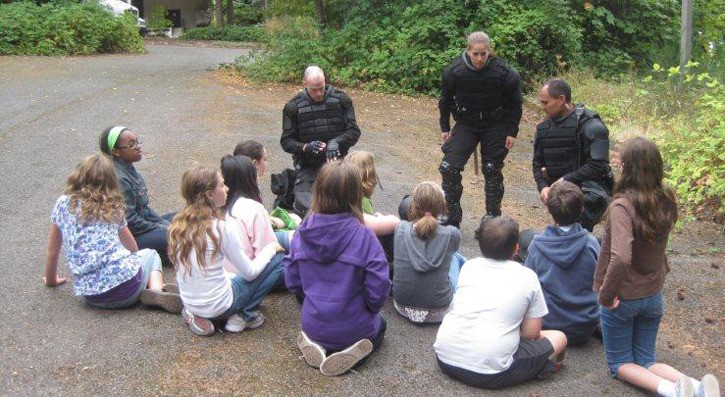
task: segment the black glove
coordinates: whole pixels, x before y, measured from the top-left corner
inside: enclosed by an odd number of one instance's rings
[[[319,141],[315,140],[317,141],[312,141],[308,143],[305,147],[304,151],[308,153],[316,153],[321,151],[322,150],[323,142]]]
[[[330,140],[332,141],[329,141],[326,147],[326,152],[327,160],[330,161],[336,160],[341,157],[341,155],[338,142],[334,140]]]

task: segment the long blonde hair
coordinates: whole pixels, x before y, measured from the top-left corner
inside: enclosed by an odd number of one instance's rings
[[[78,163],[67,179],[65,193],[70,198],[69,210],[78,213],[79,222],[83,225],[99,221],[109,223],[120,223],[124,218],[125,207],[124,200],[119,191],[117,179],[111,159],[104,155],[97,154],[88,156]]]
[[[441,187],[434,182],[422,182],[415,187],[412,193],[411,202],[408,212],[408,218],[413,224],[414,229],[417,234],[422,240],[426,240],[434,234],[437,228],[437,218],[446,213],[446,207],[444,195]]]
[[[360,150],[351,152],[345,157],[345,161],[348,162],[357,167],[362,179],[363,193],[365,197],[369,198],[371,197],[376,186],[379,182],[379,178],[376,171],[374,161],[374,157],[373,153],[366,151]]]
[[[220,209],[216,208],[208,194],[214,190],[219,178],[219,171],[206,167],[197,167],[185,171],[182,177],[181,194],[187,204],[185,208],[175,216],[169,227],[168,248],[169,258],[176,267],[181,267],[187,275],[191,274],[192,266],[189,260],[190,252],[195,251],[198,265],[204,271],[207,266],[205,255],[208,249],[207,236],[212,242],[212,257],[220,253],[221,241],[221,233],[218,225],[216,235],[212,227],[213,220],[220,217],[222,213]]]
[[[357,167],[342,161],[327,162],[319,172],[313,185],[312,192],[312,197],[310,209],[310,213],[327,214],[352,213],[363,224],[362,202],[363,192],[360,175]]]

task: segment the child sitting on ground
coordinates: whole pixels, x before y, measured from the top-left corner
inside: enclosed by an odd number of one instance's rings
[[[359,150],[350,152],[345,158],[345,161],[355,166],[360,173],[363,187],[363,193],[362,206],[364,223],[374,231],[383,248],[388,261],[392,261],[394,248],[394,231],[401,219],[393,215],[385,215],[375,212],[371,199],[373,193],[375,188],[379,183],[379,179],[375,167],[374,160],[374,156],[371,152]]]
[[[538,279],[532,271],[511,260],[518,248],[519,227],[515,221],[507,216],[483,219],[479,228],[479,245],[483,257],[468,260],[461,269],[452,309],[445,317],[439,329],[434,346],[439,366],[444,373],[470,386],[488,389],[497,389],[511,386],[546,375],[560,367],[566,345],[566,337],[561,331],[542,331],[542,319],[548,312]]]
[[[241,244],[248,257],[253,260],[262,249],[268,245],[277,242],[288,250],[292,232],[286,230],[274,232],[272,226],[269,215],[261,202],[260,192],[256,175],[256,170],[251,160],[244,156],[225,155],[221,161],[221,169],[222,175],[228,188],[227,201],[224,206],[227,221],[239,225],[242,238]],[[234,272],[233,266],[226,261],[225,269],[230,272]]]
[[[261,180],[265,173],[268,159],[267,151],[261,143],[253,140],[248,140],[238,143],[233,152],[233,156],[245,156],[250,158],[257,171],[258,186],[261,186]],[[282,208],[278,207],[272,210],[270,219],[275,230],[294,230],[301,222],[301,218],[296,214],[287,211]]]
[[[584,344],[592,335],[599,324],[599,313],[596,294],[591,287],[600,246],[595,237],[590,234],[577,221],[583,209],[583,195],[581,189],[573,183],[563,180],[553,184],[550,188],[546,204],[555,224],[547,227],[543,233],[535,236],[528,249],[528,256],[524,264],[536,273],[541,284],[549,312],[544,318],[543,328],[560,330],[567,336],[568,346]]]
[[[169,229],[169,255],[176,269],[176,276],[184,306],[182,316],[192,332],[203,337],[215,333],[215,326],[212,321],[226,321],[225,328],[229,333],[260,327],[265,318],[259,311],[259,306],[263,298],[279,281],[283,273],[280,258],[275,262],[273,258],[277,252],[282,252],[283,248],[277,243],[268,244],[257,254],[254,260],[250,260],[241,245],[240,227],[225,221],[221,208],[226,204],[227,188],[220,172],[212,168],[197,167],[188,170],[183,174],[181,192],[187,205],[173,220]],[[225,258],[233,266],[237,275],[232,278],[226,276],[223,267]]]
[[[118,183],[111,159],[103,155],[91,155],[78,164],[68,178],[65,193],[57,200],[51,216],[52,223],[50,231],[44,281],[46,286],[53,287],[63,284],[67,279],[56,274],[61,244],[65,247],[68,266],[74,277],[74,288],[76,295],[82,296],[88,305],[103,309],[116,309],[130,307],[140,300],[145,305],[160,307],[171,313],[181,313],[182,304],[175,285],[164,285],[160,258],[158,253],[151,249],[138,250],[135,240],[126,224],[124,200],[118,188]]]
[[[433,182],[421,182],[413,191],[408,213],[408,220],[401,220],[395,230],[394,275],[393,292],[395,309],[403,316],[416,323],[439,323],[448,311],[452,301],[461,265],[465,260],[457,251],[460,245],[461,232],[453,226],[438,224],[438,219],[446,210],[444,194],[440,186]]]
[[[360,174],[354,166],[346,162],[334,161],[325,164],[321,169],[313,186],[310,213],[298,228],[292,240],[290,254],[284,258],[287,288],[302,300],[301,330],[297,343],[307,363],[319,369],[323,375],[334,376],[343,374],[358,364],[382,345],[386,324],[380,312],[390,291],[389,270],[382,248],[371,230],[363,225],[361,204],[363,195]]]

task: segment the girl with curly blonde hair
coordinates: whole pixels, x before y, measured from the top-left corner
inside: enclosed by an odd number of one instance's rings
[[[57,266],[61,246],[65,247],[66,257],[70,271],[74,276],[74,289],[76,294],[83,297],[86,303],[92,306],[105,309],[113,309],[129,307],[139,301],[150,306],[157,306],[173,313],[181,313],[181,301],[175,285],[164,285],[160,258],[157,252],[150,249],[138,250],[136,243],[127,226],[124,214],[125,208],[111,160],[103,155],[91,155],[77,165],[69,177],[64,194],[57,200],[51,216],[52,224],[50,229],[44,281],[47,287],[54,287],[65,283],[66,277],[58,277]]]

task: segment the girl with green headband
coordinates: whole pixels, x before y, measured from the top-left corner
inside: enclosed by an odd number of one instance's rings
[[[148,248],[156,250],[160,255],[163,261],[167,264],[168,226],[174,214],[172,213],[160,216],[149,206],[148,188],[145,181],[133,164],[142,159],[141,141],[134,132],[123,126],[113,126],[104,130],[100,137],[100,147],[101,151],[112,158],[115,171],[118,178],[120,191],[123,195],[126,207],[125,214],[128,226],[140,249]]]

